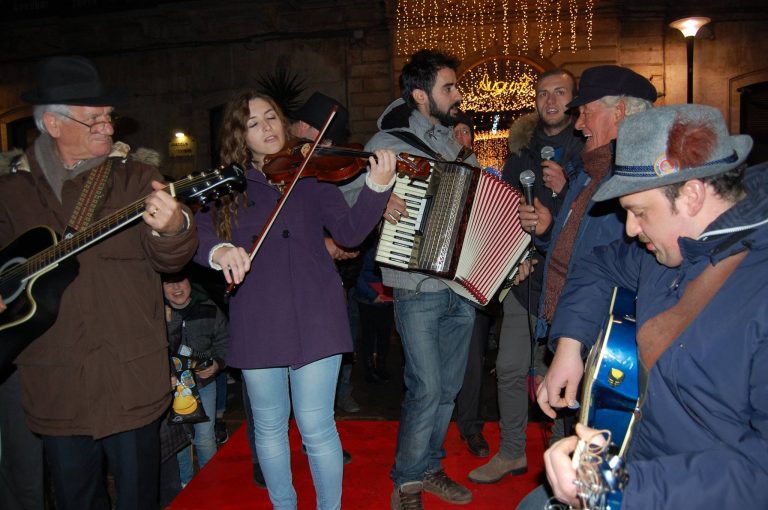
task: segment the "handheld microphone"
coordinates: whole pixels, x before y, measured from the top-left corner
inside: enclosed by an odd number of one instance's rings
[[[526,201],[528,205],[533,205],[533,185],[535,181],[535,173],[531,170],[526,170],[521,173],[519,179],[523,190]]]
[[[541,148],[540,155],[543,160],[552,160],[555,155],[555,149],[550,146],[545,146]],[[557,197],[557,193],[552,189],[552,196],[553,198]]]

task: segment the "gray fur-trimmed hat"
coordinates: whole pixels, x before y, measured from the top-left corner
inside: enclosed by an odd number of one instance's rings
[[[616,147],[616,155],[613,176],[600,187],[592,200],[601,201],[684,181],[718,175],[739,166],[745,161],[753,145],[753,139],[747,135],[729,135],[723,116],[718,109],[709,106],[693,104],[656,107],[628,117],[619,126]],[[670,129],[677,120],[687,123],[707,123],[714,129],[716,136],[715,146],[705,164],[694,167],[682,168],[667,159],[668,141]]]

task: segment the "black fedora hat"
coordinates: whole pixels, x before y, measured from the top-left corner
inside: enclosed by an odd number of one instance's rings
[[[348,111],[343,105],[334,99],[322,93],[314,92],[306,102],[295,111],[291,117],[295,120],[302,121],[319,130],[323,127],[331,110],[334,105],[338,107],[336,114],[333,119],[326,132],[325,137],[331,140],[335,143],[340,143],[345,141],[348,135],[348,120],[349,116]]]
[[[36,74],[37,84],[33,89],[21,94],[23,100],[34,105],[59,104],[82,106],[110,106],[125,100],[127,96],[124,91],[107,91],[101,81],[97,70],[91,61],[81,56],[56,56],[45,59],[39,63]]]

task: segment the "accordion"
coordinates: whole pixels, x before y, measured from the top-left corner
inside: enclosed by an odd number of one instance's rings
[[[519,221],[518,207],[521,201],[521,193],[491,173],[462,163],[433,162],[428,180],[414,180],[406,176],[397,178],[393,192],[405,201],[409,218],[403,218],[395,225],[384,221],[376,253],[376,261],[386,266],[432,274],[445,279],[449,287],[462,296],[481,305],[486,305],[507,277],[517,266],[526,253],[530,242],[530,234],[523,231]]]

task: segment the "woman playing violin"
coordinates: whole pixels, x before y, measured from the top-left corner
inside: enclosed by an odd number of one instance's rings
[[[291,482],[288,428],[291,405],[307,452],[316,491],[318,509],[339,509],[341,504],[342,470],[342,451],[334,420],[334,394],[342,353],[353,349],[342,283],[324,243],[324,228],[342,246],[357,246],[379,222],[394,183],[395,155],[389,151],[378,151],[370,158],[366,186],[354,207],[348,206],[335,184],[320,182],[314,177],[300,178],[252,261],[245,249],[253,244],[282,194],[261,172],[265,156],[280,151],[287,141],[287,122],[272,98],[249,91],[242,93],[227,105],[223,120],[221,158],[222,164],[237,163],[247,168],[248,191],[223,200],[211,214],[199,215],[198,229],[201,244],[196,259],[222,271],[228,283],[242,284],[230,300],[231,345],[227,363],[242,370],[253,413],[257,452],[272,503],[275,508],[297,508],[297,498]]]

